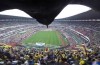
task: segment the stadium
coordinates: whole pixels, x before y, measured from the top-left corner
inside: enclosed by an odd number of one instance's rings
[[[92,1],[87,1],[79,2],[74,0],[68,4],[79,3],[83,5],[83,4],[91,8],[87,11],[71,16],[67,17],[61,18],[56,19],[55,17],[59,11],[63,7],[58,3],[63,3],[61,4],[64,5],[64,1],[59,1],[49,4],[46,0],[46,2],[39,1],[43,3],[42,4],[37,2],[36,3],[29,1],[19,1],[13,2],[15,1],[10,2],[10,0],[6,2],[8,3],[3,3],[6,1],[1,1],[0,5],[2,5],[3,7],[0,6],[0,11],[7,10],[11,7],[9,6],[14,6],[10,9],[14,9],[17,8],[22,10],[31,16],[29,19],[29,17],[25,17],[10,15],[0,14],[0,65],[100,65],[100,13],[98,0],[94,3],[96,5],[90,5],[93,4]],[[86,5],[88,4],[85,2],[90,2],[90,4]],[[56,6],[56,4],[59,4],[59,6]],[[5,6],[6,4],[7,6],[7,8],[5,8]],[[33,6],[33,9],[31,9],[31,6]],[[67,15],[65,12],[63,15]],[[19,13],[17,12],[16,12],[17,14]],[[55,7],[50,7],[53,6]],[[47,10],[48,8],[48,12]]]

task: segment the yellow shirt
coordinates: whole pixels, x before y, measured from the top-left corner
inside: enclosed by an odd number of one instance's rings
[[[85,64],[85,61],[84,60],[80,60],[79,65],[81,65]]]

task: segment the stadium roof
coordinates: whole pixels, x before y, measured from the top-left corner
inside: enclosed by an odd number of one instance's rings
[[[99,8],[100,4],[100,0],[1,0],[0,3],[0,11],[11,9],[19,9],[23,11],[24,11],[34,18],[36,18],[38,22],[43,23],[41,24],[49,25],[54,19],[61,11],[63,8],[69,4],[78,4],[85,5],[92,8],[93,9],[97,11],[100,11],[100,6]]]
[[[62,20],[82,20],[95,19],[100,19],[100,12],[98,11],[93,10],[89,10],[89,11],[83,13],[73,16],[61,19]],[[60,19],[59,18],[59,20],[60,20]]]
[[[33,18],[22,17],[16,16],[4,15],[0,14],[0,19],[7,19],[11,18],[10,19],[12,18],[15,19],[13,18],[17,19],[15,18],[19,19],[17,18],[23,19],[28,18],[26,19],[31,19]]]
[[[31,24],[35,23],[33,24],[37,23],[35,24],[39,23],[35,20],[37,19],[24,17],[15,16],[5,15],[1,15],[0,13],[0,22],[1,26],[3,24],[7,25],[5,24],[10,24],[8,25],[13,24],[19,23],[19,24],[23,23],[27,23]]]

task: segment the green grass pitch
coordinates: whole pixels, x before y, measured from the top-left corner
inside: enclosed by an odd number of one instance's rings
[[[59,35],[57,32],[58,31],[40,31],[36,33],[31,36],[23,41],[24,44],[30,44],[28,43],[36,44],[36,42],[39,42],[47,44],[54,45],[59,46],[57,45],[62,45],[62,41],[60,40]]]

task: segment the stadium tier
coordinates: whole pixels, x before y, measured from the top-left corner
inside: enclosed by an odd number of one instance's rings
[[[91,17],[88,19],[84,19],[88,12],[83,13],[78,15],[76,15],[70,18],[58,19],[54,20],[54,22],[48,26],[48,28],[44,25],[35,22],[38,22],[34,19],[30,18],[19,17],[13,16],[0,15],[0,53],[0,65],[89,65],[94,64],[94,60],[95,62],[99,61],[100,59],[100,32],[99,28],[100,23],[98,18],[95,19]],[[94,11],[88,11],[92,14],[98,13]],[[81,21],[81,15],[83,19]],[[76,16],[78,20],[73,20],[76,19]],[[100,16],[99,13],[98,16]],[[79,20],[78,18],[79,16]],[[96,58],[96,61],[95,60]]]

